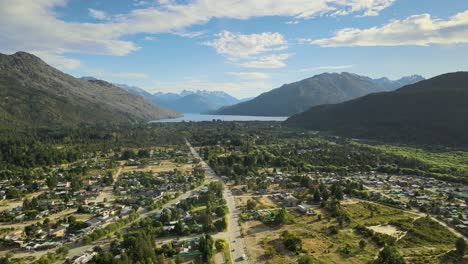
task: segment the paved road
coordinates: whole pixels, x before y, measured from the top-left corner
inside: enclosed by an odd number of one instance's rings
[[[248,259],[243,259],[242,255],[243,256],[247,256],[245,252],[245,242],[243,236],[242,238],[241,229],[239,223],[239,212],[236,207],[234,197],[229,189],[225,187],[223,194],[227,204],[229,210],[228,217],[228,227],[226,232],[222,233],[226,241],[229,245],[230,250],[231,258],[234,263],[249,263]],[[202,160],[197,151],[196,151],[186,139],[186,143],[194,157],[200,159],[202,167],[206,170],[208,178],[213,179],[222,180],[215,173],[208,164]]]

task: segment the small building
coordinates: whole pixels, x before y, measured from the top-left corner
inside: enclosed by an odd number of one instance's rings
[[[283,201],[283,205],[287,207],[293,207],[298,205],[300,201],[300,200],[295,197],[291,195],[288,195]]]
[[[63,226],[59,226],[59,227],[55,229],[50,231],[49,235],[55,237],[60,238],[64,236],[66,231],[66,228]]]

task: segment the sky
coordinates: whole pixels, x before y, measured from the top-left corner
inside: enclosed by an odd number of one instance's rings
[[[448,72],[468,70],[468,0],[203,0],[0,0],[0,53],[10,54],[20,51],[31,52],[53,66],[76,77],[91,76],[113,82],[141,87],[150,92],[179,92],[183,90],[196,90],[223,91],[240,98],[252,97],[280,86],[325,72],[351,72],[375,78],[386,77],[393,79],[417,73],[427,78]]]

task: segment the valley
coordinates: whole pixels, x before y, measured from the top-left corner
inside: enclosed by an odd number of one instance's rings
[[[468,264],[468,15],[467,0],[440,1],[364,0],[139,0],[99,1],[58,0],[0,0],[0,264]]]
[[[458,239],[465,241],[467,220],[465,170],[460,170],[450,178],[426,176],[423,172],[410,172],[415,168],[431,171],[438,161],[423,159],[411,163],[392,147],[369,146],[348,139],[308,133],[283,127],[277,122],[211,122],[192,123],[161,123],[122,130],[101,130],[103,137],[87,147],[101,150],[81,153],[82,158],[40,167],[41,174],[36,173],[39,167],[31,167],[32,178],[27,182],[3,183],[4,196],[1,223],[3,247],[2,253],[11,263],[105,263],[111,259],[137,261],[141,256],[139,250],[148,250],[145,254],[159,261],[230,263],[300,263],[307,261],[314,263],[369,263],[381,257],[381,250],[396,252],[393,256],[409,263],[456,263],[467,256],[456,255]],[[463,156],[444,167],[452,173],[463,166]],[[111,143],[105,133],[118,134],[121,144]],[[81,144],[76,138],[67,143],[70,151]],[[450,159],[450,154],[438,153],[437,159]],[[431,156],[429,150],[419,149],[420,156]],[[22,191],[12,197],[12,188]]]

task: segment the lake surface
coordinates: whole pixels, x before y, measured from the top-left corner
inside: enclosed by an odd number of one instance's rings
[[[247,116],[225,115],[213,115],[191,114],[183,114],[183,116],[178,118],[168,119],[164,119],[152,121],[150,122],[155,123],[166,123],[189,122],[197,122],[217,120],[226,121],[284,121],[289,117],[277,117],[255,116]]]

